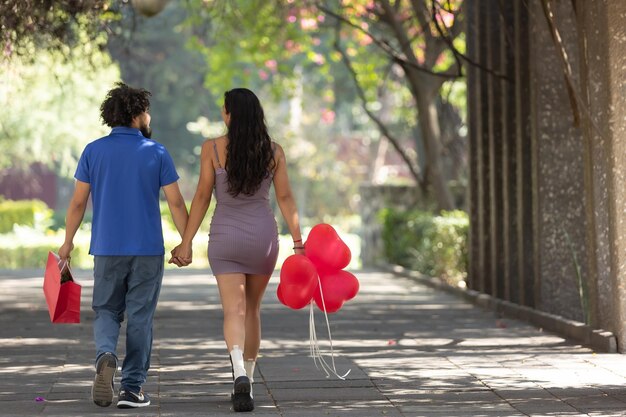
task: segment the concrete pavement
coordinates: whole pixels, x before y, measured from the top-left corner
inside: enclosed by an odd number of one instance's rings
[[[255,380],[255,415],[292,417],[337,416],[626,416],[626,355],[597,353],[518,321],[499,318],[452,295],[431,289],[411,280],[376,271],[356,271],[361,283],[360,293],[337,313],[329,315],[339,373],[350,371],[346,381],[329,378],[315,367],[309,352],[308,310],[293,311],[279,304],[275,295],[278,277],[272,279],[263,310],[264,335]],[[41,287],[41,271],[0,272],[0,416],[232,416],[229,400],[230,368],[221,332],[221,310],[215,282],[208,271],[167,270],[155,322],[155,338],[150,375],[144,390],[151,395],[153,405],[138,411],[96,407],[89,398],[93,370],[92,313],[89,306],[93,281],[89,270],[76,273],[83,287],[83,322],[78,325],[50,325]],[[324,351],[329,352],[323,315],[316,310],[317,333]],[[119,355],[123,357],[124,337],[120,338]]]

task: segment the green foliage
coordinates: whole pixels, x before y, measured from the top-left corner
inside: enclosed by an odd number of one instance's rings
[[[186,46],[192,36],[191,30],[182,24],[187,15],[181,2],[171,2],[168,6],[155,17],[147,18],[138,17],[130,8],[124,11],[122,20],[112,26],[114,35],[109,36],[107,48],[113,60],[119,64],[122,79],[128,84],[147,89],[152,93],[150,111],[152,119],[153,138],[166,146],[178,167],[193,172],[198,167],[199,157],[193,151],[200,146],[204,138],[188,130],[188,125],[202,116],[211,115],[215,118],[219,117],[220,108],[215,105],[215,99],[203,85],[206,76],[203,57],[199,52]],[[220,90],[219,97],[224,93]]]
[[[117,19],[117,12],[109,8],[111,2],[107,0],[57,0],[53,2],[37,0],[21,0],[19,1],[6,1],[0,2],[0,25],[4,46],[4,55],[9,57],[13,54],[21,55],[27,53],[28,47],[34,44],[43,49],[54,50],[62,50],[69,46],[73,47],[84,42],[83,36],[87,35],[92,39],[96,39],[101,36],[103,26],[108,21]]]
[[[469,219],[466,213],[462,211],[456,211],[442,212],[438,217],[429,212],[415,210],[406,212],[384,209],[378,214],[383,226],[383,238],[385,255],[389,262],[407,267],[421,272],[427,275],[441,277],[452,283],[463,280],[467,276]]]
[[[54,242],[39,242],[34,244],[4,247],[0,247],[0,268],[7,269],[38,268],[44,269],[45,267],[49,251],[57,252],[61,245]],[[75,268],[89,268],[93,266],[92,258],[88,253],[88,244],[86,245],[76,245],[72,253],[71,265]]]
[[[185,5],[189,12],[187,24],[194,29],[195,35],[190,44],[193,49],[200,51],[205,58],[207,63],[205,83],[219,101],[223,92],[236,86],[243,86],[251,88],[270,83],[278,95],[284,95],[283,86],[290,90],[289,86],[298,66],[319,67],[311,59],[319,59],[312,47],[312,37],[301,29],[299,18],[305,7],[264,0],[243,0],[234,2],[221,0],[208,1],[200,0],[188,0]],[[315,19],[314,15],[307,18]]]
[[[437,89],[439,82],[424,81],[422,87],[415,88],[398,62],[410,49],[417,62],[427,70],[453,72],[457,62],[441,38],[430,16],[435,7],[441,28],[460,51],[464,51],[464,38],[457,33],[462,26],[461,1],[447,1],[445,5],[431,2],[396,2],[391,18],[382,1],[359,0],[347,1],[326,0],[315,2],[244,0],[233,2],[225,0],[189,0],[184,5],[190,11],[187,23],[195,33],[190,45],[204,56],[207,75],[205,84],[215,95],[234,86],[248,87],[263,94],[271,91],[276,99],[281,98],[279,113],[290,115],[282,130],[272,132],[286,149],[294,145],[304,157],[291,161],[300,166],[300,171],[290,176],[297,180],[301,178],[310,202],[324,201],[330,190],[324,188],[325,193],[315,193],[313,181],[321,182],[326,166],[336,161],[338,166],[347,159],[348,152],[333,154],[332,143],[339,136],[350,137],[374,148],[382,135],[360,107],[364,106],[381,120],[401,148],[408,147],[407,155],[424,168],[429,162],[425,159],[422,133],[417,126],[416,95],[421,91],[430,96],[443,95],[453,106],[464,105],[464,89],[451,80],[443,91]],[[338,201],[355,189],[345,188],[333,191],[332,198]],[[353,171],[347,173],[354,183],[373,179],[365,174],[358,178]],[[448,151],[447,146],[452,141],[445,138],[443,157],[450,159],[457,154]],[[444,121],[454,135],[459,137],[458,126]],[[320,118],[319,113],[332,113],[331,121]],[[339,171],[331,180],[336,181],[345,174]],[[449,178],[456,179],[457,170],[450,170]],[[269,120],[278,114],[266,110]],[[458,158],[443,167],[458,165]],[[357,86],[362,91],[363,103],[357,92]],[[303,152],[308,146],[316,152]],[[344,61],[338,49],[346,53]],[[434,90],[426,93],[432,83]],[[341,206],[350,208],[343,200]],[[347,61],[354,75],[347,68]]]
[[[0,112],[0,141],[3,151],[0,155],[0,168],[20,166],[25,167],[34,162],[41,162],[63,177],[72,177],[78,157],[87,143],[105,134],[109,130],[100,123],[99,108],[106,92],[119,77],[118,71],[107,55],[98,50],[98,44],[92,43],[85,37],[79,45],[70,50],[40,50],[31,45],[28,55],[17,56],[0,64],[0,108],[11,110]]]
[[[15,224],[33,227],[44,228],[47,226],[47,222],[52,218],[53,212],[45,203],[39,200],[21,200],[17,201],[9,200],[0,201],[0,233],[6,233],[12,231]]]
[[[179,238],[179,236],[175,225],[168,205],[166,201],[160,201],[160,211],[162,222],[162,226],[165,231],[169,231],[174,236],[174,240]],[[212,200],[207,210],[207,214],[199,229],[198,234],[208,233],[210,225],[210,219],[211,213],[213,213],[215,209],[215,199]],[[186,205],[187,207],[187,211],[189,212],[191,204],[191,201],[187,201]]]
[[[46,263],[49,251],[57,252],[64,240],[65,230],[55,231],[41,227],[16,226],[11,233],[0,234],[0,268],[5,269],[34,268],[44,268]],[[89,268],[93,266],[92,258],[88,255],[90,236],[90,224],[84,225],[78,231],[74,240],[74,249],[72,253],[72,266],[76,268]]]

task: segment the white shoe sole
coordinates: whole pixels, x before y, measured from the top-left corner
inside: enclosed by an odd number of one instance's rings
[[[135,402],[122,400],[117,403],[117,407],[120,408],[138,408],[145,407],[150,405],[150,401],[141,403],[137,403]]]
[[[107,356],[102,358],[98,362],[95,376],[92,388],[92,399],[95,404],[101,407],[107,407],[111,405],[113,401],[114,390],[112,382],[117,368],[117,361],[112,355],[104,354]]]

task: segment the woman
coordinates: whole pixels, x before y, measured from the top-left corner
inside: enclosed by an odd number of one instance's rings
[[[217,281],[224,314],[223,332],[232,365],[234,384],[232,399],[234,411],[249,411],[254,408],[251,385],[261,337],[260,314],[261,300],[276,263],[278,252],[278,236],[276,222],[269,203],[269,190],[273,182],[278,205],[285,219],[294,242],[294,252],[304,254],[296,204],[289,184],[285,154],[280,146],[272,142],[265,124],[264,113],[258,98],[250,90],[239,88],[226,92],[221,115],[228,129],[226,135],[213,140],[208,140],[202,145],[200,177],[181,244],[173,250],[171,262],[180,266],[189,264],[192,259],[192,241],[206,213],[214,188],[217,202],[210,228],[208,254],[210,265]]]

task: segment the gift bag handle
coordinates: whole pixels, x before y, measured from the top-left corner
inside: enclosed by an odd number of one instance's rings
[[[59,258],[58,266],[61,271],[67,266],[69,269],[71,257],[70,259],[69,256],[66,260],[60,259]]]

